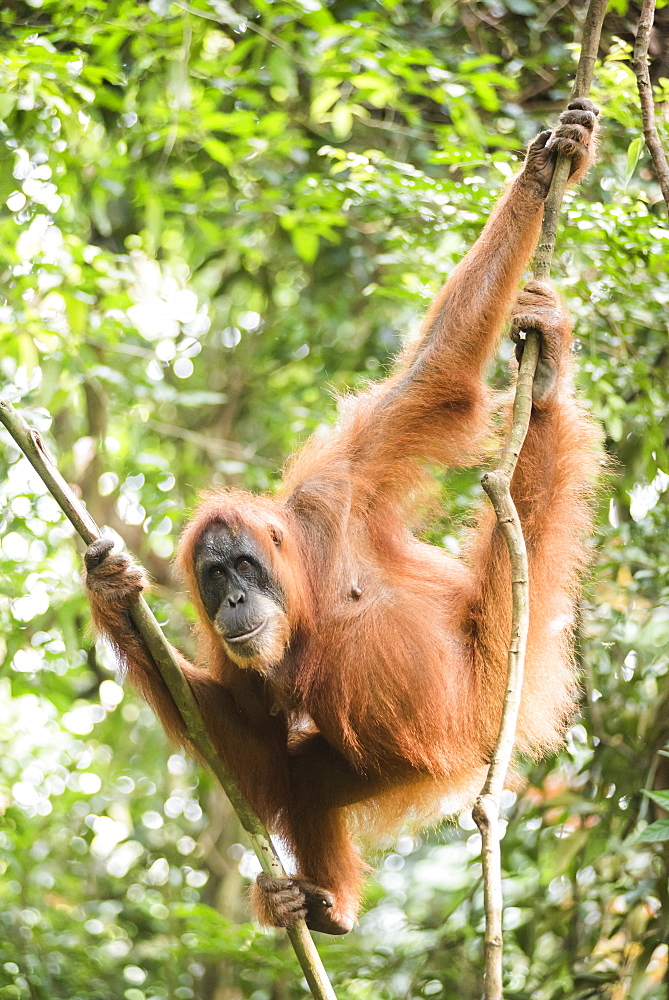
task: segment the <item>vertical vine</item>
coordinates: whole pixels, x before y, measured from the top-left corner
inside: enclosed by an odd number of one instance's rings
[[[485,783],[474,807],[473,816],[481,834],[485,920],[484,949],[484,1000],[501,1000],[503,993],[503,906],[501,852],[499,825],[502,791],[513,753],[522,686],[529,622],[529,573],[526,547],[521,525],[510,491],[510,484],[529,425],[532,405],[532,386],[539,354],[539,338],[537,332],[528,330],[516,387],[511,428],[498,467],[482,476],[482,485],[491,502],[509,551],[512,589],[512,620],[505,694],[498,738]],[[549,276],[557,229],[560,208],[570,171],[570,158],[559,156],[546,201],[541,234],[533,266],[534,278],[544,280]],[[570,100],[587,96],[591,85],[607,0],[590,0],[583,27],[581,52]]]

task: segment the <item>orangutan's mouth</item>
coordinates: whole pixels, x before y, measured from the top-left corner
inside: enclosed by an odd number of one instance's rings
[[[258,635],[263,631],[267,624],[268,619],[266,617],[259,625],[247,632],[236,636],[225,636],[224,638],[226,643],[235,644],[241,644]]]

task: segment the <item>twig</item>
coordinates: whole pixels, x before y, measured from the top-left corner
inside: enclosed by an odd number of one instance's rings
[[[640,101],[644,137],[665,203],[669,212],[669,164],[657,130],[652,88],[649,71],[648,58],[648,51],[655,10],[655,0],[643,0],[634,48],[633,61]]]
[[[532,385],[539,354],[539,337],[535,331],[527,331],[525,344],[517,382],[511,429],[498,468],[483,476],[482,485],[494,508],[499,527],[506,541],[510,556],[512,591],[512,619],[507,678],[499,734],[485,783],[474,807],[473,816],[481,834],[485,917],[485,958],[484,991],[485,1000],[501,1000],[503,944],[502,929],[503,898],[499,825],[502,791],[513,752],[521,695],[529,621],[529,572],[526,548],[521,525],[510,491],[510,484],[529,425],[532,405]],[[533,267],[535,279],[545,280],[549,276],[560,207],[570,170],[570,159],[560,156],[557,161],[549,193],[546,200],[541,235]],[[571,98],[584,97],[589,93],[607,0],[590,0],[584,24],[581,52]]]
[[[140,596],[130,608],[131,619],[152,657],[184,721],[186,738],[193,745],[219,781],[249,837],[253,848],[264,871],[275,876],[286,874],[274,850],[268,832],[240,791],[235,780],[218,755],[209,736],[191,689],[174,658],[170,647],[144,598]],[[90,544],[101,536],[100,529],[60,474],[39,433],[30,427],[8,401],[0,399],[0,421],[45,483],[54,498],[86,544]],[[301,922],[287,932],[315,1000],[337,1000],[305,922]]]
[[[225,458],[270,469],[275,471],[277,467],[275,463],[253,452],[252,448],[248,448],[235,442],[223,439],[213,438],[204,433],[194,431],[161,421],[150,419],[146,425],[159,434],[180,439],[188,442],[216,457]]]
[[[305,69],[309,68],[307,61],[300,57],[293,49],[277,36],[255,22],[237,13],[231,4],[225,4],[228,16],[224,17],[198,9],[181,0],[175,0],[175,6],[195,16],[225,25],[230,25],[235,29],[243,31],[248,29],[254,32],[269,42],[285,51],[296,64]],[[221,3],[220,8],[224,8]]]

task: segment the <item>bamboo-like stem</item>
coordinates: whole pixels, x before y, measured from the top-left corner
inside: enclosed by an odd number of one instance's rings
[[[484,952],[484,1000],[503,1000],[503,940],[502,927],[503,905],[501,855],[499,824],[502,791],[513,752],[521,696],[529,622],[529,571],[526,547],[519,517],[510,493],[510,484],[529,425],[532,406],[532,386],[539,354],[539,335],[528,329],[517,381],[511,428],[498,468],[482,476],[482,486],[490,499],[509,551],[512,589],[512,620],[505,693],[498,737],[485,783],[474,807],[473,816],[481,834],[485,921]],[[549,276],[561,204],[570,171],[570,159],[559,156],[545,206],[541,235],[533,264],[534,279],[544,280]],[[607,0],[590,0],[584,23],[581,52],[571,98],[586,97],[590,88]]]
[[[633,54],[633,61],[640,101],[644,137],[665,203],[669,212],[669,164],[657,130],[653,97],[648,61],[648,51],[655,10],[655,0],[643,0]]]
[[[140,595],[130,608],[130,615],[134,625],[147,647],[184,721],[186,737],[209,767],[223,788],[249,837],[252,846],[264,871],[274,876],[286,874],[273,846],[267,830],[242,794],[234,778],[218,755],[207,731],[191,689],[172,654],[170,646],[144,598]],[[0,421],[41,478],[84,542],[89,545],[102,535],[98,526],[61,475],[38,432],[30,427],[8,401],[0,399]],[[301,922],[287,932],[312,994],[316,1000],[336,1000],[335,994],[305,922]]]

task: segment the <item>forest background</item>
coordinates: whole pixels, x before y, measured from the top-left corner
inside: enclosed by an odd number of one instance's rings
[[[198,490],[217,483],[272,490],[285,457],[336,411],[331,393],[379,376],[448,273],[472,242],[529,140],[567,104],[583,5],[577,3],[323,0],[8,1],[0,13],[0,321],[2,390],[45,435],[67,479],[76,484],[96,520],[117,530],[156,580],[154,608],[174,643],[187,647],[192,611],[169,568],[175,540]],[[526,785],[505,797],[506,972],[509,998],[668,998],[669,796],[669,632],[666,488],[669,483],[669,225],[644,147],[630,54],[640,10],[624,0],[613,0],[606,18],[594,97],[603,105],[603,141],[598,166],[564,206],[553,274],[576,322],[578,381],[605,434],[611,465],[601,499],[595,570],[583,604],[579,647],[584,697],[562,754],[525,768]],[[169,747],[154,717],[119,680],[110,654],[92,640],[80,577],[82,546],[4,431],[0,436],[0,1000],[242,1000],[296,1000],[307,994],[284,936],[251,925],[244,889],[256,869],[236,819],[211,778]],[[482,933],[479,836],[467,814],[426,837],[407,831],[379,857],[359,929],[344,939],[318,941],[339,998],[387,1000],[480,996]],[[459,529],[480,489],[475,472],[450,476],[443,486],[444,519],[427,537],[457,554]],[[660,6],[651,45],[651,71],[665,147],[669,136],[669,7]],[[494,379],[502,387],[511,346],[505,344]]]

